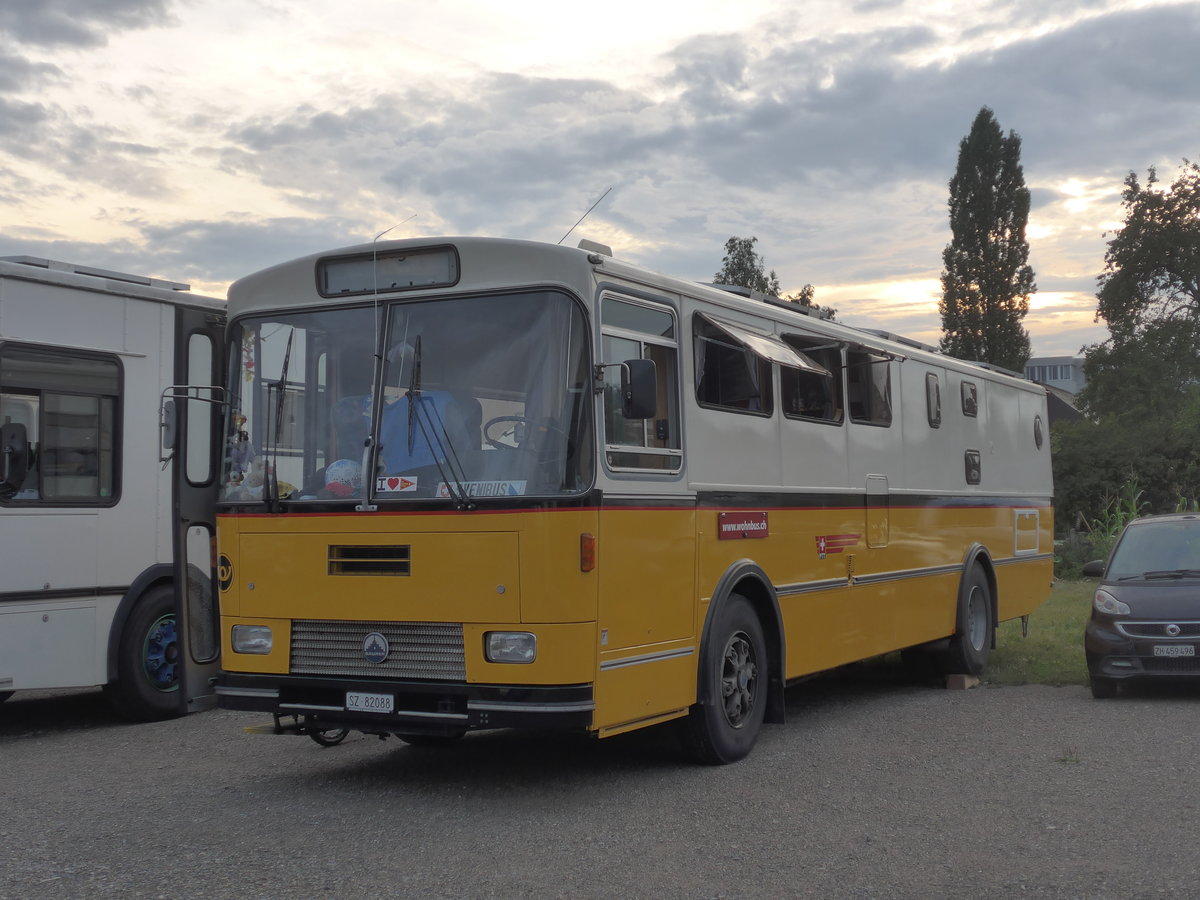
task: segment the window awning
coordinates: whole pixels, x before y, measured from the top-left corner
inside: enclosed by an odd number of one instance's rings
[[[731,338],[747,347],[757,355],[775,363],[824,376],[831,376],[829,370],[773,335],[765,335],[711,316],[704,313],[699,313],[703,319],[727,334]]]

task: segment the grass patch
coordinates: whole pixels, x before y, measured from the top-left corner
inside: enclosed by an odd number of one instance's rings
[[[1087,684],[1088,680],[1083,647],[1083,634],[1096,584],[1095,580],[1057,581],[1045,603],[1029,617],[1028,638],[1022,638],[1020,618],[1002,623],[996,631],[996,645],[982,679],[989,683],[1014,685],[1035,683],[1056,685]]]

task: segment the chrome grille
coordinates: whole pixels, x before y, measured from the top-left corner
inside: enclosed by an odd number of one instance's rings
[[[1174,639],[1193,638],[1200,636],[1200,622],[1192,621],[1178,621],[1173,624],[1179,625],[1180,631],[1178,635],[1167,635],[1166,626],[1173,623],[1165,620],[1152,622],[1135,621],[1121,622],[1117,623],[1118,630],[1127,636],[1138,638]]]
[[[455,623],[295,620],[292,625],[290,663],[290,673],[307,675],[418,679],[465,682],[465,663],[462,625]],[[363,650],[364,639],[372,632],[383,634],[390,646],[388,656],[379,664],[368,663]]]

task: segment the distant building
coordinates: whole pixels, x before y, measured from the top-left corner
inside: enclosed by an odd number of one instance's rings
[[[1079,357],[1060,356],[1058,357],[1034,357],[1028,360],[1025,370],[1025,378],[1074,396],[1086,385],[1086,379],[1083,372],[1083,359]]]
[[[1048,418],[1051,425],[1059,421],[1078,419],[1081,415],[1074,405],[1075,395],[1087,384],[1083,371],[1083,358],[1062,356],[1058,357],[1034,357],[1027,362],[1025,370],[1026,378],[1045,386],[1047,390]]]

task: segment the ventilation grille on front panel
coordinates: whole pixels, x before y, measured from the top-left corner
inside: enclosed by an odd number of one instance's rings
[[[462,624],[455,623],[296,620],[292,622],[290,672],[303,675],[424,679],[444,681],[466,681]],[[366,660],[363,643],[371,632],[378,632],[389,644],[388,656],[377,665]]]
[[[411,549],[409,545],[394,545],[388,546],[372,545],[340,546],[330,545],[328,549],[328,574],[342,576],[374,575],[391,576],[409,576],[411,571]]]

